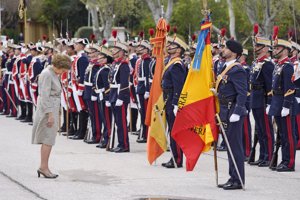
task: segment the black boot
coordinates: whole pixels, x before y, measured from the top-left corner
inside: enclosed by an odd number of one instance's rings
[[[15,119],[17,120],[22,120],[26,118],[26,102],[20,101],[21,115],[20,116]]]
[[[76,140],[80,140],[84,139],[87,129],[88,117],[89,116],[88,112],[84,111],[81,111],[79,114],[79,128],[76,134],[72,139]]]

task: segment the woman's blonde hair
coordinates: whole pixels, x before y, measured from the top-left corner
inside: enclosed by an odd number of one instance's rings
[[[52,63],[53,66],[59,69],[68,69],[68,71],[71,67],[71,58],[69,56],[62,54],[57,54],[53,56]]]

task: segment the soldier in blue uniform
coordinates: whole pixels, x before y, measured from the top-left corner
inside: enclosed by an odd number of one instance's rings
[[[163,90],[163,95],[165,103],[165,107],[166,117],[168,125],[169,131],[171,134],[172,128],[174,123],[178,108],[178,100],[182,90],[185,80],[187,73],[187,69],[182,60],[181,57],[183,55],[184,51],[188,49],[188,45],[183,41],[177,37],[168,37],[167,40],[168,41],[167,50],[170,57],[169,61],[164,70],[162,77],[162,81],[161,85]],[[170,134],[170,142],[172,153],[175,161],[172,159],[168,162],[161,165],[167,168],[174,168],[176,163],[177,167],[182,167],[183,155],[181,148],[177,144]]]
[[[250,157],[251,145],[251,132],[250,113],[251,106],[250,103],[251,103],[250,98],[250,78],[251,70],[250,66],[246,63],[246,60],[248,56],[248,51],[247,49],[243,49],[243,52],[241,57],[240,58],[240,62],[243,67],[247,73],[247,84],[248,88],[247,93],[247,97],[246,108],[248,113],[245,117],[243,127],[243,144],[245,157],[245,161],[248,161],[249,155]]]
[[[86,104],[83,99],[84,87],[84,80],[86,68],[88,67],[89,63],[88,57],[87,56],[84,51],[85,46],[89,43],[87,39],[86,38],[84,39],[80,38],[75,41],[75,51],[77,52],[77,56],[74,61],[74,69],[73,82],[73,86],[75,83],[76,87],[76,91],[72,91],[77,94],[78,99],[76,103],[78,108],[79,114],[79,126],[78,130],[72,139],[77,140],[79,140],[84,139],[87,129],[88,117],[89,115]]]
[[[88,107],[89,116],[91,123],[92,132],[92,136],[91,140],[84,141],[90,144],[95,144],[100,142],[101,134],[101,129],[100,113],[98,105],[98,99],[96,95],[94,95],[94,83],[93,85],[94,77],[101,66],[98,61],[98,57],[100,53],[97,50],[98,46],[95,44],[91,44],[88,50],[87,50],[89,58],[89,64],[87,68],[86,67],[84,82],[84,91],[83,98],[85,101]]]
[[[103,46],[104,44],[101,47],[97,48],[100,53],[98,57],[99,69],[94,77],[94,86],[95,88],[93,94],[95,96],[98,98],[99,116],[100,122],[103,128],[101,141],[97,147],[102,148],[106,148],[109,140],[109,138],[111,131],[111,110],[110,108],[111,106],[109,102],[109,96],[110,88],[108,78],[109,73],[111,69],[110,66],[113,60],[111,52],[106,48]]]
[[[125,56],[128,50],[127,45],[120,42],[113,42],[116,43],[112,46],[111,50],[114,60],[112,65],[112,69],[109,75],[110,85],[109,102],[110,102],[115,121],[117,127],[118,143],[117,147],[112,150],[117,153],[128,152],[130,151],[130,147],[129,142],[127,126],[127,107],[130,100],[129,82],[130,70],[128,63]]]
[[[295,127],[297,143],[297,150],[300,150],[300,83],[300,66],[299,59],[300,45],[292,41],[291,40],[292,46],[292,50],[291,55],[292,53],[290,60],[292,64],[293,62],[294,68],[294,72],[293,79],[295,86],[295,95],[298,106],[297,107],[296,120]]]
[[[255,123],[260,150],[259,159],[256,161],[248,163],[251,165],[257,165],[260,167],[268,167],[272,158],[272,155],[274,147],[274,134],[271,116],[267,116],[266,111],[269,109],[271,100],[272,78],[272,73],[274,69],[274,65],[269,57],[269,51],[271,44],[271,40],[256,36],[254,39],[254,48],[257,58],[254,62],[252,67],[251,76],[251,107]]]
[[[280,39],[275,38],[274,45],[274,57],[278,60],[275,66],[273,74],[272,83],[272,95],[271,105],[268,111],[269,116],[274,116],[276,123],[278,127],[281,140],[282,149],[282,161],[277,167],[272,169],[278,172],[288,172],[296,170],[295,169],[296,139],[295,130],[295,118],[297,102],[295,98],[295,86],[292,81],[292,77],[294,73],[293,65],[290,62],[288,56],[291,49],[291,42]]]
[[[15,57],[14,52],[15,45],[13,44],[8,44],[8,46],[11,50],[11,53],[9,58],[6,63],[6,70],[5,77],[6,87],[5,87],[7,92],[10,97],[10,99],[7,95],[7,102],[8,106],[7,107],[9,114],[7,117],[17,117],[17,109],[14,107],[19,105],[18,104],[18,103],[15,90],[13,81],[12,76],[12,72],[14,63],[16,59],[16,55]]]
[[[244,155],[242,137],[242,130],[244,119],[244,117],[247,113],[246,106],[245,106],[247,98],[247,74],[242,65],[236,61],[242,54],[243,49],[240,43],[234,40],[230,40],[226,42],[226,47],[222,49],[222,55],[226,60],[222,72],[219,76],[217,81],[215,90],[218,92],[218,96],[220,104],[220,117],[223,125],[225,129],[225,133],[228,139],[229,144],[231,148],[232,152],[234,158],[243,183],[245,182],[244,165]],[[231,156],[230,155],[229,151],[227,151],[228,155],[229,165],[229,171],[230,179],[224,184],[217,185],[225,190],[238,189],[242,189],[242,185],[239,178]]]
[[[140,133],[141,137],[141,138],[136,139],[138,143],[147,143],[148,128],[145,124],[145,120],[147,109],[148,100],[150,93],[150,61],[151,63],[150,51],[151,47],[149,42],[145,40],[141,40],[139,44],[137,51],[141,56],[141,58],[140,65],[136,68],[138,69],[137,76],[138,83],[136,88],[138,97],[139,99],[139,104],[141,119],[141,129],[142,133]]]
[[[212,52],[213,56],[213,67],[215,78],[216,79],[218,75],[222,72],[224,66],[225,60],[222,56],[221,50],[225,47],[225,41],[226,43],[225,36],[226,35],[223,35],[219,37],[218,46],[215,46],[215,44],[211,45],[213,46]],[[224,135],[220,135],[222,136],[222,141],[220,144],[216,149],[219,151],[224,151],[228,150],[226,148],[225,142],[223,136]],[[219,139],[221,138],[219,135]]]

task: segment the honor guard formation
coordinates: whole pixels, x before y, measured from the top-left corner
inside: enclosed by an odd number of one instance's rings
[[[60,53],[70,56],[72,62],[71,69],[60,77],[62,89],[61,101],[62,119],[59,132],[71,140],[82,140],[88,144],[96,144],[98,148],[117,153],[131,152],[129,137],[137,136],[136,143],[147,143],[148,135],[148,127],[145,122],[148,102],[156,65],[156,58],[152,56],[152,44],[144,38],[143,32],[139,33],[139,39],[120,42],[117,31],[112,31],[113,41],[103,39],[102,43],[94,43],[85,38],[57,38],[52,42],[20,44],[9,43],[1,46],[0,103],[1,114],[24,123],[32,124],[37,102],[39,86],[38,81],[41,73],[51,62],[53,55]],[[213,63],[213,69],[216,85],[212,90],[218,99],[220,106],[220,117],[228,139],[235,162],[229,156],[229,172],[230,178],[227,183],[218,186],[224,189],[241,189],[241,180],[245,182],[244,163],[260,167],[267,167],[277,172],[291,172],[295,170],[295,155],[300,146],[300,74],[299,58],[300,45],[292,41],[291,35],[286,41],[277,37],[278,27],[274,27],[272,38],[260,37],[257,25],[254,25],[253,44],[254,57],[252,62],[248,59],[249,53],[241,44],[233,39],[226,40],[226,30],[222,29],[217,42],[211,44]],[[189,46],[179,36],[168,34],[161,85],[165,105],[165,109],[168,131],[171,132],[178,110],[178,103],[197,45],[195,37]],[[183,152],[169,133],[170,147],[172,158],[161,166],[168,168],[183,167]],[[220,131],[217,151],[228,151],[227,146]],[[148,32],[152,38],[155,32],[151,28]],[[277,154],[281,148],[281,158]],[[249,123],[253,115],[254,122]],[[235,163],[239,172],[234,168]]]

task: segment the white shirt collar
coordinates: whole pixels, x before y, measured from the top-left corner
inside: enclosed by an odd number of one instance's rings
[[[81,56],[84,52],[84,50],[82,50],[78,52],[77,55],[77,56]]]
[[[225,63],[226,66],[228,66],[234,63],[235,61],[236,63],[236,59],[226,62]]]

